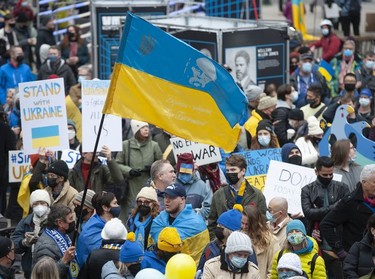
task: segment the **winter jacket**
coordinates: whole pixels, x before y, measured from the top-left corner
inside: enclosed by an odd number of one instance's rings
[[[305,218],[309,221],[311,226],[316,222],[320,222],[337,204],[340,200],[349,194],[349,190],[347,185],[341,182],[336,181],[332,180],[328,186],[321,184],[317,178],[315,181],[303,187],[301,191],[301,204],[302,208]],[[328,205],[329,206],[325,206],[324,202],[325,198],[325,192],[327,193]],[[312,227],[308,228],[308,232],[312,232]]]
[[[45,173],[46,168],[46,164],[41,162],[38,160],[32,172],[32,176],[29,182],[30,193],[37,189],[39,189],[38,187],[39,183],[46,184],[46,178],[44,173]],[[44,186],[47,187],[47,185]]]
[[[358,183],[356,190],[352,192],[340,201],[335,208],[330,211],[320,224],[320,230],[321,234],[327,241],[330,246],[337,252],[343,249],[348,251],[354,242],[361,240],[369,218],[375,212],[375,208],[371,208],[363,199],[362,183]],[[336,226],[343,225],[342,241],[336,233]]]
[[[15,277],[15,271],[16,271],[15,269],[11,267],[11,268],[6,267],[2,265],[0,265],[0,279],[14,279]]]
[[[90,58],[88,49],[87,44],[86,42],[82,42],[84,43],[78,45],[77,54],[78,59],[79,59],[76,65],[75,65],[77,68],[90,62]],[[61,46],[61,55],[64,60],[65,60],[69,59],[70,49],[70,43],[65,47]]]
[[[367,232],[360,242],[355,242],[350,249],[344,261],[343,268],[345,278],[350,279],[357,279],[360,277],[370,273],[375,267],[373,258],[375,253],[375,248],[372,243],[373,241],[373,235],[369,232]]]
[[[323,102],[317,107],[313,108],[308,105],[308,104],[302,107],[301,108],[304,114],[304,120],[306,120],[307,121],[310,116],[315,116],[319,122],[323,118],[323,114],[326,109],[327,109],[325,104]],[[320,112],[319,114],[317,113]]]
[[[183,183],[177,178],[178,182],[185,186],[186,194],[186,203],[191,204],[193,209],[205,220],[206,220],[209,214],[211,204],[213,195],[211,188],[205,183],[195,174],[192,179],[188,183]]]
[[[45,189],[50,195],[52,203],[51,205],[56,204],[62,204],[69,207],[73,210],[74,210],[74,207],[73,202],[75,198],[75,195],[78,193],[76,189],[69,185],[69,181],[66,181],[63,186],[62,190],[55,200],[53,197],[52,192],[52,188],[48,186]]]
[[[312,275],[311,268],[311,263],[314,255],[318,253],[318,245],[316,241],[311,237],[307,237],[308,245],[307,244],[308,249],[305,253],[299,254],[295,253],[299,256],[301,263],[302,269],[307,275],[309,279],[321,279],[326,278],[326,270],[324,261],[322,257],[318,256],[316,259],[314,270]],[[277,264],[278,266],[279,254],[280,252],[275,254],[274,257],[272,267],[271,279],[278,279]],[[282,253],[294,252],[288,249],[282,250]]]
[[[363,167],[354,163],[350,163],[349,166],[349,173],[345,170],[335,167],[334,168],[334,173],[343,175],[342,176],[342,180],[341,181],[347,185],[350,193],[356,189],[356,185],[360,182],[360,175],[362,171]]]
[[[8,38],[5,34],[5,28],[1,28],[3,29],[0,29],[0,38],[4,39],[6,43],[6,49],[9,50],[11,46],[9,42]],[[14,43],[14,44],[12,45],[17,46],[19,45],[17,37],[15,32],[14,30],[10,33],[12,33],[12,35]]]
[[[77,245],[77,260],[80,267],[82,267],[86,261],[87,258],[92,250],[100,248],[101,242],[102,241],[101,234],[102,229],[104,228],[105,222],[98,214],[94,214],[87,222],[83,228],[78,238]]]
[[[208,217],[208,227],[210,234],[211,241],[214,239],[214,230],[217,225],[217,220],[221,214],[228,210],[232,209],[235,203],[233,195],[231,193],[231,189],[229,185],[226,185],[217,190],[214,194],[211,205],[210,213]],[[241,205],[244,207],[250,204],[255,204],[260,212],[265,216],[267,209],[265,198],[263,194],[260,190],[249,184],[247,180],[245,180],[246,186]]]
[[[294,104],[292,108],[286,101],[281,100],[277,100],[277,104],[276,108],[273,112],[272,114],[272,118],[274,122],[278,122],[274,125],[274,131],[277,136],[280,146],[284,146],[283,145],[288,142],[292,142],[287,138],[287,130],[292,127],[290,127],[288,121],[288,116],[289,112],[294,106]]]
[[[16,24],[16,26],[14,30],[16,33],[17,39],[19,43],[19,46],[21,46],[23,50],[25,59],[24,63],[28,64],[30,67],[32,62],[36,62],[33,59],[33,53],[32,48],[34,47],[29,44],[28,39],[37,37],[37,32],[35,28],[30,26],[24,29],[25,28],[18,28]]]
[[[144,258],[142,262],[141,263],[141,267],[142,269],[147,268],[152,268],[157,270],[164,274],[165,274],[166,262],[162,259],[158,258],[155,252],[156,251],[146,251],[144,255]]]
[[[72,70],[69,65],[66,64],[64,60],[60,59],[60,60],[57,65],[51,65],[51,64],[50,60],[46,60],[46,62],[40,67],[39,72],[37,78],[37,80],[43,80],[47,79],[50,75],[54,74],[60,77],[60,78],[64,78],[64,81],[65,95],[68,95],[70,88],[77,83],[77,81]]]
[[[260,111],[257,109],[256,109],[252,111],[251,115],[244,125],[245,130],[246,130],[250,133],[251,137],[257,136],[256,135],[256,129],[258,125],[259,122],[264,119],[269,119],[269,118],[264,112]]]
[[[362,85],[361,84],[361,89],[365,88],[369,88],[373,93],[375,90],[375,77],[373,74],[373,70],[367,70],[363,64],[361,68],[360,66],[355,73],[357,77],[358,80],[361,81]]]
[[[169,215],[166,211],[162,211],[153,221],[151,228],[149,241],[149,245],[157,243],[159,234],[161,230],[168,226],[175,227],[177,230],[183,243],[183,245],[181,253],[185,253],[190,255],[195,261],[197,265],[201,255],[205,247],[209,241],[209,236],[208,232],[207,227],[204,220],[199,216],[195,213],[190,204],[186,204],[184,209],[179,213],[171,225],[169,222]]]
[[[306,165],[308,166],[315,165],[316,161],[318,160],[319,154],[318,150],[314,147],[313,143],[309,140],[306,140],[305,137],[301,137],[296,140],[295,144],[297,145],[301,152],[302,156],[302,165]]]
[[[133,277],[128,271],[125,275],[126,276],[121,276],[113,261],[109,261],[102,267],[101,278],[104,279],[134,279],[134,275]]]
[[[340,52],[342,43],[341,39],[335,34],[331,31],[329,35],[327,36],[322,36],[319,41],[315,42],[309,46],[311,47],[313,46],[317,48],[322,48],[322,56],[321,58],[326,61],[329,62],[334,58],[336,54]]]
[[[261,278],[270,278],[272,269],[273,258],[276,253],[281,250],[277,238],[272,235],[274,234],[271,234],[272,237],[268,247],[262,249],[255,246],[254,246],[257,259],[258,263],[258,267]]]
[[[203,274],[202,279],[257,279],[261,278],[258,267],[254,264],[248,260],[248,265],[246,265],[242,268],[240,272],[234,273],[229,267],[224,258],[223,253],[222,255],[211,259],[206,262],[204,266]]]
[[[104,165],[99,162],[94,164],[94,165],[90,179],[89,188],[97,193],[106,190],[106,186],[115,183],[120,183],[124,180],[121,170],[119,166],[114,159],[109,161],[107,161],[107,165]],[[69,173],[69,179],[70,185],[75,188],[78,192],[83,191],[85,187],[85,183],[82,172],[83,157],[76,162],[73,168]]]
[[[78,279],[101,279],[101,275],[102,267],[109,261],[118,261],[119,257],[120,250],[122,246],[125,241],[123,240],[102,240],[102,248],[96,249],[91,252],[82,268],[80,270],[79,274]]]
[[[51,45],[49,46],[54,46],[56,45],[56,41],[54,36],[53,34],[53,30],[51,30],[43,26],[37,31],[37,42],[35,48],[35,54],[37,59],[36,63],[37,69],[40,69],[42,62],[41,64],[40,57],[40,47],[44,44]],[[67,94],[67,91],[64,92]]]

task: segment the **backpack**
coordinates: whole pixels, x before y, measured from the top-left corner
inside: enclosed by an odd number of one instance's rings
[[[313,277],[313,273],[315,268],[316,261],[319,255],[317,254],[319,253],[315,253],[311,261],[310,269],[311,273],[311,278]],[[277,259],[277,264],[285,251],[283,248],[279,253]],[[307,279],[308,277],[305,271],[304,270],[302,276],[305,276]]]

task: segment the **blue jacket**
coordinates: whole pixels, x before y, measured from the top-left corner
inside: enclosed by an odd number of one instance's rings
[[[164,260],[158,258],[156,255],[155,251],[149,251],[145,252],[143,261],[141,263],[141,269],[148,268],[152,268],[157,270],[164,274],[165,274],[165,272],[166,264]]]
[[[96,214],[91,217],[83,228],[81,233],[78,238],[77,247],[77,259],[80,269],[84,264],[89,254],[95,249],[100,248],[102,240],[101,236],[101,232],[104,227],[105,221],[98,215]]]
[[[32,73],[30,67],[26,64],[22,64],[17,68],[16,68],[8,62],[8,63],[0,67],[0,101],[3,105],[6,101],[6,93],[9,88],[18,88],[18,84],[22,82],[26,82],[33,81],[35,80],[35,76]]]

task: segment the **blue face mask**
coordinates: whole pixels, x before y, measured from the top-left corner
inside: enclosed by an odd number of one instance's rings
[[[240,269],[241,268],[249,261],[247,260],[249,259],[240,257],[234,256],[233,256],[231,260],[231,262],[235,267]]]
[[[365,66],[367,69],[372,70],[374,68],[375,62],[373,61],[368,61],[370,60],[366,61]]]
[[[353,55],[353,51],[350,49],[345,49],[343,53],[344,56],[349,58],[350,57]]]
[[[120,214],[121,210],[121,207],[119,206],[117,207],[111,207],[109,211],[109,212],[113,217],[114,218],[118,218]]]
[[[50,55],[52,56],[48,56],[48,58],[51,63],[55,63],[57,60],[58,59],[57,56]]]
[[[307,73],[311,73],[312,69],[312,63],[308,62],[306,62],[302,64],[302,68],[303,72]]]
[[[258,136],[258,140],[259,144],[265,147],[267,147],[269,144],[271,139],[270,136]]]
[[[272,223],[275,223],[276,219],[267,209],[266,214],[267,221],[268,221]]]
[[[278,272],[278,278],[281,279],[286,279],[296,276],[301,275],[294,271],[280,271],[282,272]]]
[[[179,173],[178,175],[178,179],[183,183],[187,183],[191,181],[193,177],[193,175],[191,174]]]
[[[323,35],[324,36],[330,35],[329,34],[329,29],[327,28],[323,28],[321,31]]]

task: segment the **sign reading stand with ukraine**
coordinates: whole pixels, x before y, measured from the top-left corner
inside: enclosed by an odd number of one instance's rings
[[[141,18],[128,12],[121,42],[117,61],[115,65],[108,95],[103,109],[103,113],[144,121],[158,126],[170,133],[185,139],[220,147],[227,151],[232,151],[236,146],[240,132],[239,122],[247,115],[247,100],[245,95],[239,88],[229,73],[220,65],[184,42],[163,31]]]
[[[63,78],[54,79],[30,82],[26,83],[20,83],[19,87],[22,128],[24,151],[27,154],[37,153],[40,147],[45,147],[52,151],[69,149],[66,108],[65,105],[65,92]]]

